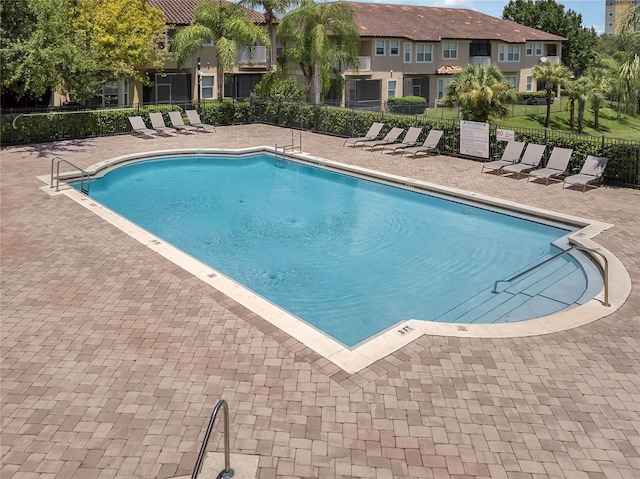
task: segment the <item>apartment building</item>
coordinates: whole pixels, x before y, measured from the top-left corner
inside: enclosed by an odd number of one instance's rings
[[[344,100],[346,105],[360,107],[383,105],[389,97],[418,96],[427,99],[428,105],[433,106],[445,95],[447,85],[457,73],[469,64],[496,65],[512,85],[520,91],[535,91],[539,89],[532,77],[533,66],[542,61],[560,62],[564,38],[515,23],[486,15],[472,10],[447,8],[369,3],[349,2],[354,10],[361,37],[358,68],[351,68],[345,71],[345,85]]]
[[[213,42],[203,43],[199,54],[189,59],[178,69],[170,54],[166,58],[162,70],[151,70],[147,71],[151,84],[145,85],[124,78],[106,83],[94,99],[93,103],[103,106],[128,106],[134,104],[143,104],[187,103],[197,98],[199,88],[201,99],[217,99],[217,82],[223,80],[216,77],[216,57]],[[237,61],[232,71],[228,72],[229,77],[224,86],[224,97],[244,98],[249,96],[251,91],[267,70],[267,47],[259,45],[240,49]],[[149,0],[150,4],[164,13],[167,26],[165,46],[169,46],[177,30],[193,23],[195,8],[203,0]],[[265,19],[262,13],[247,8],[253,21],[259,25],[265,25]],[[57,95],[56,104],[61,103],[67,98]],[[200,61],[199,69],[197,63],[198,57]],[[271,44],[275,45],[275,37]]]
[[[631,8],[640,4],[640,0],[605,0],[605,33],[611,35],[620,33],[619,23],[624,14]]]
[[[349,67],[344,71],[345,87],[341,93],[331,91],[327,100],[343,105],[361,108],[383,108],[389,97],[418,96],[426,98],[429,106],[435,106],[445,94],[448,82],[468,64],[496,65],[511,84],[520,91],[535,91],[539,89],[532,77],[532,68],[541,61],[560,62],[564,38],[467,9],[350,2],[361,37],[358,67]],[[178,69],[171,57],[167,57],[163,70],[147,72],[152,83],[145,85],[124,79],[106,84],[97,99],[105,106],[124,106],[143,103],[186,103],[198,97],[198,90],[202,99],[216,99],[217,93],[216,62],[213,44],[204,43],[199,54],[200,66],[195,56]],[[224,86],[225,97],[246,98],[267,70],[267,47],[258,45],[240,50],[236,64]],[[164,12],[167,25],[166,42],[170,43],[177,30],[192,23],[196,6],[203,0],[149,0],[150,4]],[[265,25],[264,14],[249,9],[250,16],[256,24]],[[272,42],[272,57],[275,61],[277,49],[275,37]]]

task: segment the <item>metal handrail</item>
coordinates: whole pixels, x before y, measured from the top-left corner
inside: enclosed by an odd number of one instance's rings
[[[220,400],[214,408],[204,437],[202,445],[191,479],[196,479],[201,469],[207,447],[217,415],[221,407],[223,408],[224,428],[224,449],[225,469],[217,476],[225,479],[233,477],[234,473],[233,469],[230,468],[229,433],[228,406],[226,400]]]
[[[54,188],[54,164],[57,159],[57,168],[55,178],[56,178],[55,191],[58,192],[59,190],[60,166],[61,163],[65,163],[76,169],[80,171],[81,175],[81,192],[89,195],[90,180],[90,176],[88,172],[66,160],[58,156],[52,158],[51,165],[51,173],[50,188]],[[86,177],[87,185],[85,189],[85,179]]]
[[[298,138],[298,151],[302,152],[302,132],[291,129],[284,134],[275,144],[276,159],[278,159],[278,148],[281,147],[282,151],[283,161],[286,154],[287,149],[295,149],[295,143],[296,135]],[[281,145],[280,144],[287,136],[291,136],[285,144]]]
[[[597,254],[603,259],[604,267],[603,265],[604,287],[604,301],[602,304],[606,307],[610,307],[610,304],[608,300],[609,292],[608,261],[605,255],[601,251],[579,245],[574,245],[569,248],[531,267],[524,271],[506,279],[495,281],[492,292],[497,293],[497,287],[499,283],[506,282],[510,282],[515,280],[542,266],[547,264],[560,257],[567,254],[573,250],[577,250]]]

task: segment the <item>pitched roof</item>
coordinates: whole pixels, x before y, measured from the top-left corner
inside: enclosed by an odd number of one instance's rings
[[[355,13],[354,17],[361,37],[380,37],[405,38],[414,41],[439,41],[449,39],[490,40],[501,40],[508,43],[524,43],[528,41],[563,41],[565,38],[512,22],[483,14],[473,10],[464,9],[416,6],[374,3],[347,2],[353,7]]]
[[[172,25],[188,25],[192,23],[194,19],[194,13],[196,6],[205,0],[149,0],[149,4],[165,13],[165,23]],[[261,24],[265,24],[265,19],[262,13],[249,9],[247,9],[254,23]],[[216,0],[228,3],[233,3],[226,0]]]

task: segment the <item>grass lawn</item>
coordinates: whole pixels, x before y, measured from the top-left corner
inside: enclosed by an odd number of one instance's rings
[[[605,107],[600,110],[599,130],[594,130],[594,117],[592,109],[585,110],[583,134],[595,136],[602,136],[621,139],[636,140],[640,139],[640,116],[631,116],[624,113],[618,121],[615,109]],[[544,128],[546,113],[546,105],[541,105],[538,112],[535,107],[527,106],[534,113],[523,116],[511,116],[494,122],[503,127]],[[574,128],[569,128],[569,112],[563,109],[559,112],[557,106],[553,105],[549,128],[555,130],[577,133],[577,107]],[[426,116],[440,118],[458,118],[458,110],[453,108],[430,108]],[[566,100],[562,102],[566,104]]]

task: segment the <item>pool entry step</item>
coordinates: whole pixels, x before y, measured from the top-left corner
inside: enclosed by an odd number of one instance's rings
[[[593,290],[595,285],[589,286],[582,270],[577,270],[567,261],[557,261],[548,264],[514,282],[499,285],[496,293],[491,286],[433,320],[448,323],[487,324],[522,321],[555,313],[582,304],[591,298],[587,290]]]

